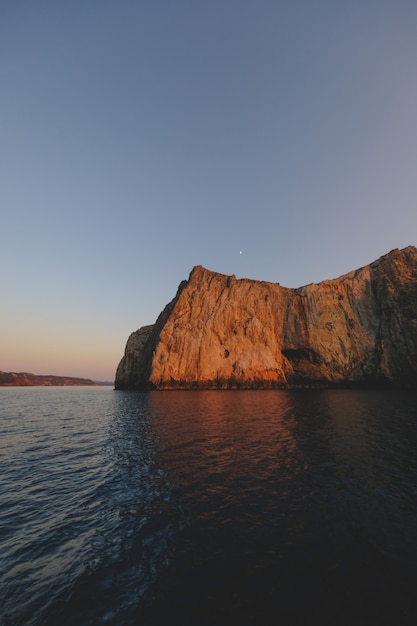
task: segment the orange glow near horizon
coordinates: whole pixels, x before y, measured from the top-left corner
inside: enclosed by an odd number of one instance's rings
[[[54,332],[52,328],[51,333],[41,332],[34,336],[28,331],[20,333],[17,343],[14,337],[2,337],[0,348],[0,370],[10,372],[28,372],[40,375],[52,375],[82,377],[102,381],[110,381],[114,379],[117,366],[123,354],[124,346],[118,345],[110,340],[106,342],[94,337],[79,336]]]

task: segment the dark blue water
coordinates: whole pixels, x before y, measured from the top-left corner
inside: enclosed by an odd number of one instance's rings
[[[415,625],[417,621],[417,395],[399,392],[333,391],[162,392],[142,393],[117,392],[110,388],[0,388],[0,622],[2,626],[73,625],[270,625]]]

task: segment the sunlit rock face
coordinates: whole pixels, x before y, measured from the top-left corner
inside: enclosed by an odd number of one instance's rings
[[[116,389],[186,389],[283,388],[301,386],[393,386],[414,387],[417,381],[417,251],[413,246],[400,250],[394,250],[368,266],[334,279],[296,289],[285,288],[276,283],[235,278],[210,271],[200,266],[193,268],[188,281],[182,282],[174,299],[163,311],[154,325],[141,328],[129,337],[124,355],[117,369],[115,384]]]

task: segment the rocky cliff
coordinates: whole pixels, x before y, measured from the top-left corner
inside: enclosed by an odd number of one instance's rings
[[[335,279],[294,289],[286,288],[274,283],[237,278],[212,272],[198,265],[193,269],[188,280],[181,283],[175,297],[162,313],[154,325],[141,328],[129,337],[124,355],[116,371],[115,389],[191,389],[274,388],[302,386],[417,386],[417,251],[413,246],[400,250],[394,250],[367,266]]]

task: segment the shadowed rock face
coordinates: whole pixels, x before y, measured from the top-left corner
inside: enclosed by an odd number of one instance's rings
[[[124,355],[117,369],[115,384],[116,389],[187,389],[276,388],[298,386],[393,386],[414,387],[417,382],[417,251],[413,246],[400,250],[395,250],[369,265],[335,279],[294,289],[285,288],[276,283],[241,279],[216,273],[196,265],[187,281],[182,282],[175,297],[162,313],[154,325],[141,328],[129,337]]]

